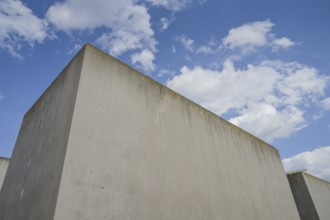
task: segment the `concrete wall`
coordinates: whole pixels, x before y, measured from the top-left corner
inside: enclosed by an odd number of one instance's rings
[[[0,157],[0,192],[1,190],[3,181],[5,177],[5,176],[9,163],[10,160],[7,158]]]
[[[286,177],[277,150],[265,143],[197,105],[94,48],[88,46],[86,50],[72,123],[55,216],[55,220],[70,219],[74,220],[83,219],[142,219],[146,220],[163,219],[180,220],[209,219],[299,219]]]
[[[313,219],[328,220],[330,219],[330,182],[320,179],[303,172],[295,172],[297,173],[288,174],[288,178],[294,197],[300,216],[302,220],[309,220]]]
[[[63,72],[52,84],[26,114],[23,120],[15,147],[2,188],[0,195],[0,220],[49,220],[53,219],[62,169],[69,133],[73,111],[76,94],[84,52],[82,50],[77,56],[66,68]]]
[[[304,173],[304,177],[308,188],[315,206],[319,217],[322,220],[330,220],[330,182],[317,178],[306,173]]]
[[[5,210],[0,213],[0,219],[53,219],[57,220],[112,219],[120,220],[137,219],[149,220],[237,219],[255,220],[274,219],[299,219],[298,214],[280,158],[276,149],[154,81],[91,46],[87,45],[70,66],[75,69],[65,71],[62,75],[64,82],[54,84],[44,97],[59,97],[54,100],[46,102],[40,101],[34,111],[39,112],[24,121],[13,157],[15,163],[9,166],[10,178],[5,178],[6,192],[0,195],[0,206],[5,205]],[[52,111],[44,115],[42,109],[46,107],[53,109],[62,109],[61,114]],[[30,157],[22,154],[30,151],[36,151],[38,155],[30,162]],[[18,173],[36,178],[23,181],[17,177]],[[19,203],[19,195],[24,187],[23,209]],[[16,198],[8,204],[4,204],[5,199],[9,199],[11,194]],[[50,129],[44,131],[40,129],[40,124]],[[39,117],[50,119],[41,123]],[[15,209],[19,209],[19,214],[11,214]],[[82,62],[80,79],[78,74]],[[32,139],[30,135],[39,135]],[[22,217],[25,212],[29,217]],[[10,183],[15,185],[11,190]],[[55,155],[57,159],[50,158]]]
[[[310,194],[307,186],[302,172],[297,172],[299,173],[295,173],[289,174],[287,175],[288,179],[292,192],[301,220],[315,220],[319,219],[317,212]]]

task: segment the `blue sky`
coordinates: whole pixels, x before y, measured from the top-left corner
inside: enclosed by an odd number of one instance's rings
[[[68,0],[54,1],[48,0],[32,1],[0,0],[0,156],[10,157],[12,152],[22,119],[25,113],[84,44],[89,42],[153,78],[273,145],[278,148],[287,170],[303,169],[307,168],[311,174],[330,180],[330,12],[330,2],[326,0],[293,0],[289,1],[253,0],[249,1],[239,0],[143,0]]]

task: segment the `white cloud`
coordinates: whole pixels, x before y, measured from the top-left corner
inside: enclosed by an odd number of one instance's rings
[[[312,151],[309,151],[301,153],[290,158],[287,158],[282,161],[286,171],[293,171],[298,170],[307,169],[307,173],[311,173],[310,174],[326,180],[330,181],[330,146],[326,146],[328,147],[323,147],[317,148]]]
[[[328,110],[330,110],[330,97],[328,97],[326,98],[321,101],[321,106],[322,104],[323,109]]]
[[[239,27],[231,29],[228,34],[224,39],[223,37],[223,45],[231,49],[242,48],[253,49],[254,47],[263,46],[267,44],[267,38],[274,24],[268,20],[264,21],[259,21],[245,24]]]
[[[176,53],[176,48],[173,44],[170,48],[170,49],[172,53]]]
[[[180,42],[186,50],[198,54],[211,54],[220,51],[225,48],[231,50],[235,51],[240,53],[235,55],[236,58],[241,59],[243,55],[249,54],[253,52],[257,51],[258,48],[265,47],[270,47],[272,51],[276,51],[282,48],[288,48],[297,44],[287,37],[275,38],[275,33],[272,33],[272,29],[275,25],[269,20],[264,21],[258,21],[244,24],[239,27],[230,29],[228,35],[222,39],[220,46],[219,47],[219,43],[213,40],[207,42],[205,45],[197,46],[194,40],[187,37],[188,36],[183,35],[176,37],[176,40]]]
[[[140,64],[143,69],[148,72],[155,70],[155,66],[153,62],[155,58],[154,54],[150,51],[148,50],[144,50],[140,53],[134,53],[131,58],[133,64]]]
[[[292,106],[288,106],[281,110],[270,104],[258,103],[252,103],[240,112],[240,116],[230,119],[229,121],[234,124],[245,129],[250,132],[257,135],[265,140],[270,141],[275,138],[282,138],[289,137],[293,133],[300,130],[306,126],[306,123],[301,110],[296,107]]]
[[[192,52],[193,50],[194,52],[194,40],[190,39],[184,35],[183,35],[181,36],[180,36],[176,38],[184,47],[186,49]]]
[[[146,0],[149,2],[153,5],[156,6],[160,6],[164,7],[169,10],[174,11],[180,11],[184,9],[193,3],[194,3],[194,1],[194,0]],[[195,3],[196,2],[201,5],[205,3],[208,0],[195,0]]]
[[[215,52],[215,50],[209,46],[207,45],[204,45],[200,46],[200,47],[196,49],[195,53],[200,54],[198,53],[206,54],[210,54]]]
[[[279,61],[265,61],[260,64],[267,66],[279,72],[284,73],[286,76],[278,83],[277,88],[283,95],[280,100],[283,104],[292,105],[296,105],[302,103],[302,100],[312,100],[315,98],[323,95],[329,77],[319,75],[316,69],[296,62],[291,62],[287,63]],[[308,102],[303,103],[308,105]]]
[[[160,69],[157,74],[157,77],[172,76],[172,77],[176,74],[174,73],[176,72],[165,69]]]
[[[78,43],[74,45],[74,46],[70,51],[69,49],[68,55],[70,55],[78,51],[82,46],[82,45]]]
[[[238,49],[244,54],[246,54],[256,50],[257,48],[265,46],[269,46],[276,50],[280,48],[287,48],[292,46],[296,44],[295,42],[286,37],[279,38],[275,38],[273,32],[272,34],[271,30],[276,25],[269,20],[259,21],[244,24],[239,27],[231,29],[226,37],[222,39],[222,43],[221,47],[226,48],[233,50]]]
[[[298,63],[288,63],[277,61],[263,61],[256,65],[249,65],[244,69],[236,68],[231,60],[227,60],[224,65],[221,71],[206,69],[197,66],[191,69],[187,67],[183,67],[180,74],[167,82],[168,86],[178,92],[216,113],[222,115],[229,112],[235,114],[230,121],[252,133],[268,141],[272,141],[275,138],[281,138],[288,137],[305,126],[307,125],[303,115],[306,104],[312,104],[315,99],[319,99],[322,95],[326,84],[327,78],[319,75],[315,69]]]
[[[125,4],[129,7],[133,5],[133,2],[129,0],[114,1],[114,0],[107,1],[103,0],[96,0],[92,2],[87,0],[64,0],[66,1],[54,3],[56,4],[50,6],[46,14],[47,20],[60,30],[68,31],[75,30],[94,29],[95,27],[106,26],[110,26],[119,19],[116,18],[120,16],[121,12],[125,11]]]
[[[174,14],[172,14],[168,17],[163,17],[160,19],[161,31],[163,31],[167,29],[170,25],[171,23],[175,21],[175,17]]]
[[[215,42],[211,41],[207,42],[207,44],[199,46],[197,46],[195,45],[195,41],[189,38],[184,35],[176,37],[176,40],[180,42],[186,50],[198,54],[208,54],[215,53],[217,50],[217,46]]]
[[[279,47],[286,48],[296,45],[294,44],[297,44],[288,38],[284,37],[281,38],[275,39],[274,38],[273,43],[274,45]]]
[[[25,5],[21,1],[15,0],[2,0],[0,3],[0,48],[9,52],[13,56],[17,58],[23,58],[19,52],[25,42],[32,46],[36,43],[42,43],[47,36],[47,22],[44,20],[39,18],[33,14],[32,10]]]
[[[154,54],[157,51],[156,46],[157,42],[154,38],[154,33],[150,23],[150,16],[145,6],[138,4],[133,0],[97,0],[93,1],[85,0],[66,0],[66,1],[52,5],[48,10],[46,16],[50,23],[51,23],[59,30],[67,32],[71,32],[75,30],[94,30],[98,28],[104,27],[105,31],[100,35],[96,41],[96,43],[113,55],[120,55],[128,51],[139,50],[141,54],[145,49]]]

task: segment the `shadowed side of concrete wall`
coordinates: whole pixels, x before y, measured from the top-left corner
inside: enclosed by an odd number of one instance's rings
[[[26,114],[23,120],[12,157],[7,172],[0,195],[0,220],[53,220],[62,169],[69,133],[82,64],[84,52],[83,49],[57,78]]]
[[[10,160],[8,158],[4,158],[0,157],[0,192],[1,190],[3,181],[5,177],[5,176],[9,163]]]
[[[292,173],[287,175],[287,176],[293,196],[300,216],[301,220],[318,220],[319,218],[318,214],[315,207],[310,193],[304,177],[304,173],[300,172],[296,172],[298,173]]]
[[[330,182],[317,178],[306,173],[304,173],[304,178],[310,194],[319,217],[322,220],[330,220]]]

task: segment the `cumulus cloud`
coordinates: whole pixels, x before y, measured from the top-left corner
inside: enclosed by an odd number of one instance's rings
[[[33,14],[32,10],[25,5],[21,1],[15,0],[2,0],[0,3],[0,48],[9,52],[13,56],[17,58],[23,58],[19,52],[26,43],[32,46],[36,43],[42,43],[47,36],[47,22],[44,20],[39,18]]]
[[[57,29],[61,30],[70,31],[76,29],[82,30],[87,29],[94,29],[95,27],[106,26],[111,26],[115,21],[120,20],[116,17],[120,16],[121,12],[125,12],[125,4],[129,7],[134,6],[132,1],[128,0],[116,1],[112,0],[108,1],[102,0],[97,0],[92,2],[87,0],[66,0],[64,1],[55,3],[54,5],[50,6],[46,14],[47,20],[53,24]]]
[[[153,5],[155,6],[159,6],[164,7],[169,10],[174,11],[180,11],[184,9],[195,2],[201,5],[203,4],[208,0],[146,0],[149,2]]]
[[[264,21],[259,21],[245,24],[239,27],[231,29],[228,34],[224,39],[223,37],[223,45],[232,49],[244,47],[251,48],[265,45],[267,42],[267,36],[270,32],[274,24],[268,20]]]
[[[281,110],[276,108],[274,105],[262,103],[253,103],[250,104],[240,112],[240,116],[230,119],[230,122],[238,126],[243,128],[252,133],[257,135],[265,140],[270,141],[275,138],[282,138],[289,137],[293,133],[300,130],[306,126],[306,122],[303,116],[303,112],[298,108],[294,106],[287,106]]]
[[[311,173],[310,174],[326,180],[330,181],[330,146],[326,146],[328,147],[322,147],[314,149],[316,150],[304,152],[289,158],[282,160],[284,167],[286,171],[291,171],[307,169],[307,173]]]
[[[155,58],[155,55],[149,50],[144,50],[140,53],[134,53],[131,58],[133,64],[137,64],[141,65],[142,68],[148,72],[155,70],[155,65],[153,62]]]
[[[61,30],[67,32],[71,32],[77,30],[94,30],[98,28],[105,28],[105,31],[100,35],[96,41],[96,43],[113,55],[120,55],[128,51],[139,50],[142,54],[144,50],[148,50],[148,53],[156,53],[156,41],[154,38],[154,33],[150,23],[150,16],[145,6],[138,4],[133,0],[98,0],[94,1],[84,0],[66,0],[66,1],[56,3],[49,8],[46,14],[48,20],[57,30]],[[137,59],[135,54],[135,60]]]
[[[190,68],[185,66],[181,69],[181,73],[167,82],[168,86],[214,112],[220,115],[226,115],[231,122],[267,141],[271,141],[275,138],[285,138],[290,136],[308,125],[304,114],[308,107],[321,100],[329,77],[321,76],[315,68],[296,62],[285,62],[277,60],[264,60],[255,64],[248,64],[244,67],[240,68],[235,67],[233,60],[242,60],[246,54],[257,51],[261,48],[269,48],[273,51],[282,48],[288,48],[298,44],[286,37],[277,38],[272,31],[275,24],[268,20],[245,23],[244,25],[230,29],[227,36],[223,38],[220,47],[214,40],[202,46],[197,46],[194,40],[183,35],[176,38],[185,49],[193,53],[211,54],[227,49],[235,53],[224,62],[223,68],[208,69],[197,66]],[[323,107],[327,109],[328,99],[321,102]]]
[[[286,37],[276,38],[274,33],[272,32],[272,28],[276,25],[269,20],[259,21],[247,23],[235,28],[230,29],[227,36],[222,39],[221,44],[213,40],[207,42],[203,45],[197,46],[194,40],[190,38],[185,35],[177,36],[176,40],[181,43],[184,48],[189,51],[193,53],[200,54],[206,54],[204,55],[215,53],[227,49],[237,53],[233,57],[240,59],[246,55],[256,51],[261,48],[267,47],[271,49],[273,52],[283,48],[289,48],[298,44]]]
[[[275,36],[272,32],[272,28],[276,25],[269,20],[259,21],[247,23],[239,27],[233,28],[229,31],[228,35],[222,39],[221,48],[227,48],[233,50],[239,49],[243,54],[246,54],[256,50],[258,48],[265,46],[270,46],[275,50],[281,48],[287,48],[295,45],[296,43],[286,37],[279,38],[275,38]]]
[[[306,122],[304,118],[304,109],[307,104],[311,104],[315,99],[319,99],[323,94],[326,84],[327,78],[317,73],[316,69],[299,63],[287,63],[279,61],[270,61],[266,60],[255,65],[248,65],[243,69],[236,68],[232,60],[229,59],[225,62],[222,70],[212,70],[203,68],[198,66],[193,68],[183,67],[180,74],[168,81],[167,85],[171,88],[216,113],[220,115],[223,115],[229,112],[235,114],[235,117],[230,118],[231,122],[267,141],[271,141],[275,138],[282,138],[287,137],[306,126]]]

